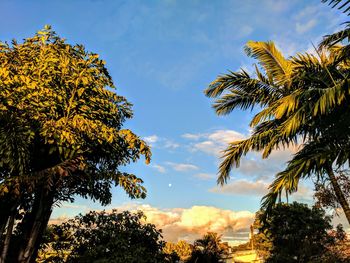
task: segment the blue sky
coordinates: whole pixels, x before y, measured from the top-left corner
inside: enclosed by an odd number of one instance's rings
[[[223,188],[217,188],[215,175],[217,170],[219,153],[229,141],[246,136],[249,132],[248,123],[253,113],[237,111],[226,117],[217,117],[211,107],[211,102],[202,92],[216,76],[229,70],[237,71],[240,67],[250,71],[254,61],[244,56],[243,47],[248,40],[262,41],[273,40],[287,56],[304,51],[312,51],[312,43],[317,44],[323,35],[334,32],[346,18],[339,11],[331,9],[317,0],[280,0],[212,1],[186,0],[142,1],[89,0],[75,1],[70,0],[52,1],[12,1],[0,0],[0,40],[22,39],[31,36],[49,23],[56,32],[70,43],[84,44],[88,50],[98,53],[104,59],[117,87],[117,92],[134,104],[134,118],[126,123],[125,127],[131,129],[144,138],[152,145],[153,158],[150,165],[145,165],[143,160],[124,169],[143,178],[149,194],[145,200],[132,201],[120,190],[115,190],[111,207],[142,207],[154,212],[175,213],[186,211],[196,216],[193,207],[211,208],[226,211],[248,211],[253,214],[259,207],[260,200],[275,172],[281,168],[294,149],[276,152],[268,161],[262,161],[257,154],[251,154],[243,161],[241,169],[235,171],[229,184]],[[78,199],[74,205],[65,204],[53,212],[53,218],[61,216],[71,216],[89,209],[102,209],[99,205],[87,200]],[[295,198],[306,202],[311,190],[305,185]]]

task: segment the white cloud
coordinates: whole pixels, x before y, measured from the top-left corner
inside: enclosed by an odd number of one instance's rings
[[[244,139],[245,137],[244,135],[236,131],[232,130],[218,130],[208,135],[208,139],[214,141],[221,143],[226,143],[226,144],[231,142]]]
[[[287,148],[282,148],[274,150],[267,159],[262,159],[261,152],[253,152],[249,153],[246,157],[243,157],[240,163],[240,167],[232,171],[232,174],[239,172],[240,174],[248,176],[257,180],[265,180],[272,181],[276,173],[282,170],[286,167],[286,163],[291,159],[293,154],[298,150],[298,146],[291,146]]]
[[[203,137],[203,134],[197,134],[185,133],[187,134],[182,134],[184,135],[180,136],[186,139],[193,140],[197,140]]]
[[[247,156],[243,157],[240,163],[240,167],[237,169],[233,169],[232,173],[238,173],[249,176],[253,179],[258,180],[271,180],[277,172],[282,170],[285,166],[286,162],[291,159],[292,155],[298,150],[298,146],[291,146],[287,148],[282,147],[273,151],[267,159],[262,159],[261,152],[250,152]],[[201,152],[211,156],[217,157],[217,158],[222,156],[224,150],[228,147],[229,143],[236,141],[242,140],[246,137],[243,134],[233,130],[217,130],[210,133],[200,133],[194,134],[188,133],[181,136],[193,142],[191,142],[188,148],[190,152]]]
[[[218,146],[215,142],[211,141],[205,141],[198,143],[194,144],[192,149],[191,150],[204,152],[205,153],[210,155],[214,155],[217,156],[221,155],[221,153],[223,149],[223,147]]]
[[[72,217],[68,217],[67,215],[61,215],[55,218],[50,218],[49,223],[49,225],[56,224],[60,224],[70,219]]]
[[[243,25],[240,29],[239,31],[240,37],[245,37],[249,35],[253,32],[253,27],[252,27],[248,25]]]
[[[166,164],[173,168],[175,170],[181,172],[185,172],[190,171],[197,170],[200,168],[195,165],[187,163],[180,163],[166,162]]]
[[[307,22],[301,23],[303,22],[297,22],[296,25],[296,32],[300,34],[302,34],[310,30],[314,27],[316,26],[317,22],[317,20],[316,19],[312,19]]]
[[[268,186],[269,184],[261,180],[254,182],[249,181],[245,180],[238,180],[229,183],[223,186],[217,186],[209,190],[210,192],[226,194],[235,195],[250,195],[261,196],[265,195],[268,191]]]
[[[159,148],[174,149],[178,148],[180,145],[172,140],[170,139],[160,137],[156,135],[152,135],[150,136],[144,137],[144,140],[153,147]]]
[[[180,146],[179,144],[174,142],[170,140],[166,140],[168,139],[164,140],[164,148],[176,149],[177,148]]]
[[[157,164],[154,164],[150,166],[155,169],[159,172],[161,173],[165,173],[166,171],[165,167],[162,166]]]
[[[287,10],[289,7],[290,2],[283,0],[265,0],[264,4],[265,3],[267,5],[268,9],[276,13],[280,13]]]
[[[202,173],[198,173],[194,175],[194,177],[202,180],[208,180],[215,179],[216,177],[216,175],[214,174]]]
[[[300,182],[298,187],[298,191],[292,194],[289,198],[290,200],[299,202],[303,203],[312,204],[314,203],[314,197],[313,199],[314,194],[314,191],[311,185],[313,184],[306,184],[305,181],[304,182]]]
[[[187,133],[181,136],[187,139],[192,140],[198,141],[200,142],[192,143],[190,147],[191,151],[199,151],[215,156],[220,156],[222,151],[227,147],[228,143],[235,141],[244,139],[244,135],[236,131],[232,130],[217,130],[211,133],[193,134]]]
[[[157,142],[159,139],[157,135],[152,135],[150,136],[144,137],[144,139],[147,143],[152,145],[152,144]]]
[[[85,211],[88,207],[84,205],[75,204],[69,203],[65,203],[61,206],[60,206],[61,208],[68,209],[85,209]]]
[[[294,17],[295,20],[299,20],[299,21],[304,19],[308,19],[308,18],[316,16],[318,12],[318,7],[317,7],[314,5],[309,5],[311,6],[307,6],[300,10]]]
[[[123,207],[123,209],[132,210],[142,210],[147,217],[147,221],[154,224],[163,230],[163,235],[165,240],[175,242],[182,239],[191,242],[205,234],[206,232],[211,231],[223,234],[223,239],[228,238],[229,240],[231,236],[239,236],[242,232],[243,236],[239,238],[242,239],[247,240],[249,227],[253,222],[255,214],[248,211],[239,211],[225,210],[210,206],[195,206],[188,208],[159,209],[148,205],[144,205],[138,206],[133,205]]]
[[[223,235],[223,239],[234,243],[235,242],[247,241],[248,239],[249,228],[253,221],[255,216],[254,213],[247,211],[238,211],[226,210],[210,206],[193,206],[189,208],[183,208],[161,209],[145,204],[126,204],[120,207],[113,207],[120,211],[128,210],[134,212],[138,210],[143,211],[147,218],[146,222],[154,224],[163,231],[163,236],[166,241],[176,242],[179,240],[187,240],[188,242],[192,242],[196,239],[202,236],[209,231],[216,232]],[[66,215],[59,217],[50,219],[50,224],[58,224],[69,219]]]

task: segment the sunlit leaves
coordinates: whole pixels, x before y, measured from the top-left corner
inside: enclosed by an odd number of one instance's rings
[[[259,42],[249,41],[246,45],[245,50],[248,56],[250,56],[259,60],[259,64],[263,67],[268,78],[273,80],[278,86],[283,85],[289,85],[292,72],[292,62],[284,58],[282,54],[275,46],[273,42]]]
[[[297,153],[289,163],[285,171],[278,174],[275,181],[271,184],[270,192],[263,200],[263,206],[272,205],[284,189],[289,193],[296,191],[300,179],[323,172],[327,161],[341,167],[350,158],[345,149],[349,149],[350,119],[349,100],[350,96],[349,81],[349,67],[347,61],[342,59],[341,47],[321,48],[317,52],[317,56],[312,54],[298,54],[287,59],[278,51],[272,42],[255,42],[249,41],[246,47],[247,54],[257,59],[262,71],[257,65],[255,75],[250,75],[244,71],[234,72],[218,77],[209,87],[206,91],[206,95],[216,99],[213,105],[218,115],[227,114],[236,109],[256,108],[257,112],[250,123],[252,130],[250,135],[247,139],[236,142],[231,142],[223,153],[218,175],[218,183],[223,184],[228,181],[232,167],[239,167],[241,158],[251,151],[261,152],[263,158],[267,158],[273,150],[303,144],[305,149]],[[315,143],[319,144],[316,148]]]
[[[49,228],[47,240],[44,247],[40,252],[39,262],[113,262],[117,263],[132,262],[138,262],[142,263],[153,262],[166,262],[165,255],[162,250],[165,245],[160,230],[156,229],[155,225],[144,222],[146,218],[144,214],[140,211],[133,213],[127,211],[119,213],[115,210],[110,211],[99,211],[101,212],[92,211],[84,215],[79,215],[59,225],[54,225]]]
[[[125,120],[132,117],[131,104],[123,97],[116,94],[113,82],[105,66],[105,62],[97,54],[86,51],[82,45],[70,45],[47,26],[33,37],[26,39],[21,43],[14,41],[10,44],[2,43],[0,49],[0,166],[3,183],[10,178],[17,177],[23,179],[34,177],[52,167],[58,167],[68,161],[79,158],[86,163],[85,168],[77,167],[75,172],[85,173],[93,176],[92,167],[99,171],[103,169],[107,180],[115,179],[115,183],[120,184],[119,179],[112,176],[119,174],[118,167],[137,160],[144,155],[148,164],[151,156],[149,147],[136,135],[129,130],[121,130],[122,125]],[[145,190],[140,186],[142,180],[125,187],[130,196],[144,197]],[[55,171],[53,175],[66,176],[65,172]],[[132,186],[136,188],[135,192],[131,191]]]

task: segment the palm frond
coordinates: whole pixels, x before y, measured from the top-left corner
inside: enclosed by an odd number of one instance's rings
[[[326,47],[330,47],[335,45],[343,41],[344,40],[348,40],[350,35],[350,27],[348,22],[345,24],[347,24],[346,28],[335,33],[328,35],[324,36],[322,41],[320,42],[319,47],[323,48]]]
[[[250,151],[256,151],[258,152],[264,150],[269,146],[269,152],[264,154],[264,158],[268,156],[274,148],[278,147],[278,146],[282,141],[282,137],[277,134],[277,130],[271,129],[266,129],[266,131],[262,131],[262,126],[266,127],[273,126],[273,122],[267,122],[271,125],[267,125],[264,123],[258,127],[260,132],[253,133],[248,139],[243,140],[230,143],[226,150],[224,152],[221,158],[223,159],[219,167],[217,183],[221,185],[225,184],[229,178],[231,170],[234,167],[238,168],[240,165],[240,161],[242,157],[246,155]],[[287,146],[295,141],[289,139],[282,142]]]
[[[236,92],[238,91],[223,95],[220,99],[217,99],[213,105],[213,107],[218,115],[226,115],[232,112],[235,108],[239,108],[243,110],[245,110],[249,108],[253,108],[254,106],[257,102],[257,98],[248,94],[243,93],[239,92]]]
[[[240,72],[235,72],[229,71],[229,74],[219,75],[216,80],[214,80],[204,92],[206,96],[210,97],[211,98],[215,98],[219,96],[226,91],[226,92],[231,90],[232,89],[236,89],[236,87],[241,87],[245,85],[251,86],[251,81],[252,79],[248,73],[242,69]]]
[[[282,54],[275,46],[273,42],[259,42],[249,41],[246,45],[245,50],[248,55],[259,60],[259,62],[262,66],[269,77],[272,77],[275,83],[282,86],[290,81],[290,77],[292,73],[292,65],[290,61],[284,58]]]
[[[325,89],[321,91],[321,95],[315,103],[314,106],[313,115],[315,116],[318,114],[325,114],[329,112],[335,105],[339,105],[346,99],[346,95],[350,94],[350,89],[349,82],[346,78],[335,85],[331,87]]]
[[[261,76],[257,79],[251,78],[247,72],[243,71],[241,72],[231,72],[228,74],[220,76],[205,90],[205,94],[210,97],[219,97],[215,102],[213,106],[218,115],[224,115],[229,113],[236,108],[242,109],[244,110],[258,106],[262,107],[269,104],[278,99],[281,95],[273,85],[263,82],[263,80],[268,80]]]
[[[277,202],[278,196],[279,198],[280,193],[274,192],[270,192],[267,194],[262,198],[261,205],[262,210],[264,210],[263,220],[264,219],[266,219],[271,213],[271,211],[273,207]]]
[[[250,123],[250,127],[255,127],[261,123],[274,117],[275,116],[274,113],[275,110],[274,107],[269,107],[267,108],[266,108],[257,113],[253,118]]]
[[[284,190],[290,194],[297,191],[298,189],[299,180],[315,174],[319,177],[325,173],[326,165],[335,162],[340,156],[336,154],[337,152],[337,146],[333,143],[322,140],[306,143],[301,150],[299,150],[289,162],[285,170],[277,174],[275,179],[269,187],[269,193],[262,198],[262,205],[265,209],[270,208],[275,204],[276,200],[275,196]],[[343,165],[348,160],[343,158],[343,162],[339,162],[339,166]],[[349,157],[347,153],[345,157]]]
[[[350,14],[350,0],[322,0],[323,3],[329,3],[327,4],[331,6],[331,8],[336,8],[340,10],[344,13],[348,15]]]

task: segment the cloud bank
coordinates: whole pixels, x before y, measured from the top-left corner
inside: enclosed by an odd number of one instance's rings
[[[241,240],[243,235],[243,239],[247,240],[248,238],[247,232],[254,219],[255,214],[248,211],[239,211],[225,210],[210,206],[193,206],[189,208],[160,209],[147,205],[142,205],[140,206],[126,207],[130,210],[142,210],[147,217],[147,221],[154,224],[163,230],[163,235],[165,240],[175,242],[179,240],[186,240],[191,242],[200,237],[209,231],[213,231],[223,235],[223,238],[231,239],[236,236]]]
[[[223,235],[223,239],[235,243],[248,240],[248,234],[249,228],[253,221],[255,214],[248,211],[238,211],[226,210],[210,206],[193,206],[189,208],[182,208],[160,209],[147,204],[127,204],[121,207],[115,207],[120,211],[128,210],[133,211],[142,210],[147,218],[145,221],[156,225],[156,227],[162,229],[164,240],[173,242],[177,242],[179,240],[184,240],[191,242],[199,238],[209,231],[216,232]],[[56,218],[52,218],[50,221],[51,224],[58,224],[68,219],[67,215]]]

